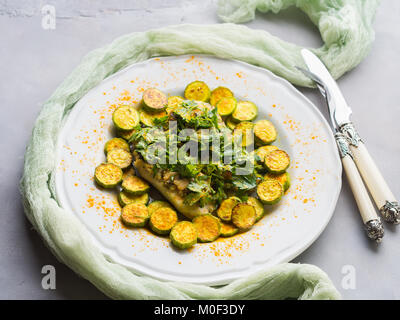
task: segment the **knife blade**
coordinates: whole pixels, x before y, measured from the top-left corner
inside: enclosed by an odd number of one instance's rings
[[[396,224],[400,223],[400,206],[368,151],[360,137],[351,120],[352,111],[342,94],[338,85],[320,59],[307,49],[303,49],[301,53],[309,71],[319,82],[318,86],[323,88],[329,109],[330,116],[332,124],[337,132],[340,132],[347,138],[352,156],[363,179],[376,205],[385,221]]]
[[[302,49],[301,53],[306,64],[310,72],[316,75],[322,82],[326,93],[328,102],[331,119],[337,127],[339,127],[347,123],[351,122],[350,118],[351,118],[352,111],[342,94],[340,89],[335,81],[321,60],[310,51],[306,49]]]

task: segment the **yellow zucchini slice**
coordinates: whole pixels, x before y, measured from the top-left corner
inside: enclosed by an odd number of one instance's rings
[[[237,124],[237,123],[232,120],[232,117],[228,117],[225,122],[226,122],[227,127],[232,130],[234,130]]]
[[[285,172],[288,167],[289,167],[290,163],[290,158],[288,154],[285,151],[281,150],[274,150],[276,151],[272,151],[266,155],[264,159],[264,163],[266,167],[269,172],[275,174],[279,174]]]
[[[254,132],[253,130],[254,124],[250,122],[245,121],[240,123],[235,127],[235,128],[233,132],[233,137],[235,141],[241,137],[242,141],[241,142],[241,146],[246,147],[254,143]]]
[[[154,126],[154,119],[159,119],[168,116],[167,112],[164,110],[157,112],[148,112],[144,109],[139,110],[140,120],[145,126],[151,127]]]
[[[148,111],[153,112],[158,112],[165,109],[168,103],[167,97],[164,93],[159,90],[155,88],[150,88],[145,90],[142,97],[143,103],[143,104],[147,109]]]
[[[251,205],[255,208],[256,214],[256,222],[260,220],[265,214],[265,212],[264,205],[257,199],[253,197],[248,197],[246,203]]]
[[[285,192],[290,188],[291,181],[290,180],[290,176],[288,172],[285,172],[281,174],[274,174],[268,173],[264,176],[264,180],[266,180],[270,179],[279,181],[282,185],[284,189],[284,193]]]
[[[136,130],[134,129],[132,130],[117,130],[117,136],[124,139],[125,140],[129,142],[132,138],[136,132]]]
[[[197,233],[196,229],[192,223],[188,221],[181,221],[176,224],[172,229],[170,233],[170,238],[173,245],[179,249],[187,249],[191,247],[195,244],[197,243]]]
[[[221,232],[220,236],[223,237],[230,237],[238,233],[239,229],[236,227],[230,224],[221,222],[221,227],[220,232]]]
[[[119,184],[121,182],[123,173],[120,167],[110,163],[103,163],[96,167],[95,170],[94,178],[97,184],[104,188],[113,188]]]
[[[171,208],[172,210],[172,207],[168,202],[164,201],[157,200],[152,202],[148,205],[149,213],[151,216],[152,214],[152,213],[161,208]]]
[[[130,152],[120,148],[115,148],[108,151],[107,156],[107,162],[110,163],[114,164],[118,166],[122,169],[128,168],[131,165],[132,161],[132,155]]]
[[[237,100],[233,97],[226,97],[219,100],[216,106],[218,114],[222,116],[227,116],[232,114],[236,108],[237,102]]]
[[[122,180],[123,179],[124,181],[127,177],[131,176],[135,176],[136,175],[135,172],[134,168],[131,166],[123,172]]]
[[[139,122],[139,115],[137,111],[137,110],[130,106],[121,106],[116,109],[113,113],[112,118],[114,125],[120,130],[131,130],[138,126]]]
[[[129,152],[130,152],[130,148],[129,145],[124,139],[120,138],[113,138],[109,140],[108,140],[105,145],[104,147],[104,151],[106,154],[111,150],[116,148],[123,149]]]
[[[180,96],[172,96],[168,98],[167,110],[166,108],[166,110],[169,115],[172,111],[176,110],[176,108],[180,106],[184,100],[184,98]]]
[[[262,203],[266,204],[271,205],[278,203],[281,199],[284,193],[284,190],[282,185],[279,181],[275,180],[266,180],[257,185],[257,194]]]
[[[149,222],[150,228],[156,233],[162,235],[169,234],[171,230],[175,225],[178,221],[178,217],[176,211],[170,208],[164,207],[158,209],[151,214]]]
[[[207,84],[202,81],[195,81],[187,85],[184,92],[185,99],[189,100],[193,100],[206,102],[209,100],[211,92]]]
[[[268,145],[260,147],[256,150],[256,154],[259,156],[261,164],[262,163],[264,163],[265,156],[270,152],[276,150],[278,150],[278,147],[273,145]]]
[[[147,182],[136,176],[130,176],[123,180],[122,184],[122,188],[128,193],[134,195],[140,195],[145,193],[149,191],[150,187]]]
[[[237,122],[246,121],[251,121],[255,119],[257,117],[258,113],[258,107],[253,103],[249,101],[239,101],[235,110],[232,114],[232,119]]]
[[[254,206],[251,205],[246,203],[240,203],[234,207],[232,214],[232,221],[234,225],[242,231],[248,230],[255,224],[256,220],[256,212]]]
[[[149,219],[149,216],[148,209],[144,204],[138,203],[132,203],[123,207],[122,210],[120,218],[125,225],[131,227],[144,227]]]
[[[240,202],[240,199],[236,197],[231,197],[229,198],[224,200],[221,204],[217,211],[217,214],[220,219],[224,221],[231,221],[232,211],[235,206]]]
[[[149,200],[149,196],[148,193],[145,193],[141,195],[133,195],[128,193],[124,191],[121,191],[118,196],[118,199],[121,206],[123,207],[126,205],[133,203],[140,203],[145,205],[147,204]]]
[[[199,242],[211,242],[217,239],[220,235],[220,228],[221,228],[219,219],[210,214],[207,215],[199,216],[193,219],[193,223],[197,231],[198,239]]]
[[[277,138],[277,132],[275,127],[270,120],[260,120],[255,123],[254,128],[254,133],[256,142],[261,145],[265,145],[270,144],[276,140]]]
[[[219,86],[221,87],[218,87],[211,92],[210,99],[210,103],[212,106],[216,106],[217,103],[223,98],[233,97],[234,96],[233,92],[229,89],[225,87]]]

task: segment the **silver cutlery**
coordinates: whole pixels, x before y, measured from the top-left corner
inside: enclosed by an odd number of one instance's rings
[[[382,224],[371,201],[367,190],[364,184],[365,183],[372,197],[384,220],[390,223],[398,224],[400,221],[400,207],[398,203],[372,158],[351,121],[351,117],[352,111],[346,102],[335,80],[334,80],[325,66],[311,51],[304,49],[301,52],[304,60],[309,70],[298,67],[297,68],[316,83],[319,90],[326,100],[329,110],[331,125],[333,129],[345,172],[356,201],[369,237],[380,243],[384,233]]]

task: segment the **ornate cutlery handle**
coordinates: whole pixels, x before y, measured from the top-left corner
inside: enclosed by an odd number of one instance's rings
[[[348,123],[341,126],[340,131],[347,137],[353,156],[353,158],[370,193],[384,220],[390,223],[399,224],[400,222],[400,206],[387,184],[381,173],[358,134],[352,123]]]
[[[335,136],[343,166],[350,186],[358,207],[369,238],[374,240],[379,243],[382,239],[384,232],[383,226],[377,214],[355,164],[353,160],[353,156],[348,143],[346,136],[341,133],[336,133]]]

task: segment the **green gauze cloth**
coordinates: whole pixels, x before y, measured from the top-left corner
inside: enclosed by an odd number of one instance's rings
[[[218,288],[185,283],[163,282],[144,276],[140,276],[106,258],[93,243],[89,233],[74,214],[60,207],[54,192],[55,153],[58,134],[70,111],[81,97],[107,77],[130,64],[156,56],[202,53],[241,60],[264,67],[296,84],[310,86],[310,82],[293,67],[302,64],[298,46],[284,42],[266,32],[232,24],[214,25],[182,25],[126,35],[106,46],[89,53],[44,105],[36,121],[30,142],[26,150],[24,171],[21,187],[26,215],[55,256],[110,297],[118,299],[280,299],[289,298],[312,299],[336,299],[341,297],[325,273],[312,265],[285,264],[266,269]],[[293,4],[304,10],[319,27],[325,43],[324,47],[315,51],[324,61],[336,77],[353,67],[365,56],[367,49],[373,38],[371,23],[378,2],[371,0],[293,1],[252,1],[220,1],[219,12],[225,20],[240,21],[251,19],[256,8],[262,11],[272,10],[276,12]]]

